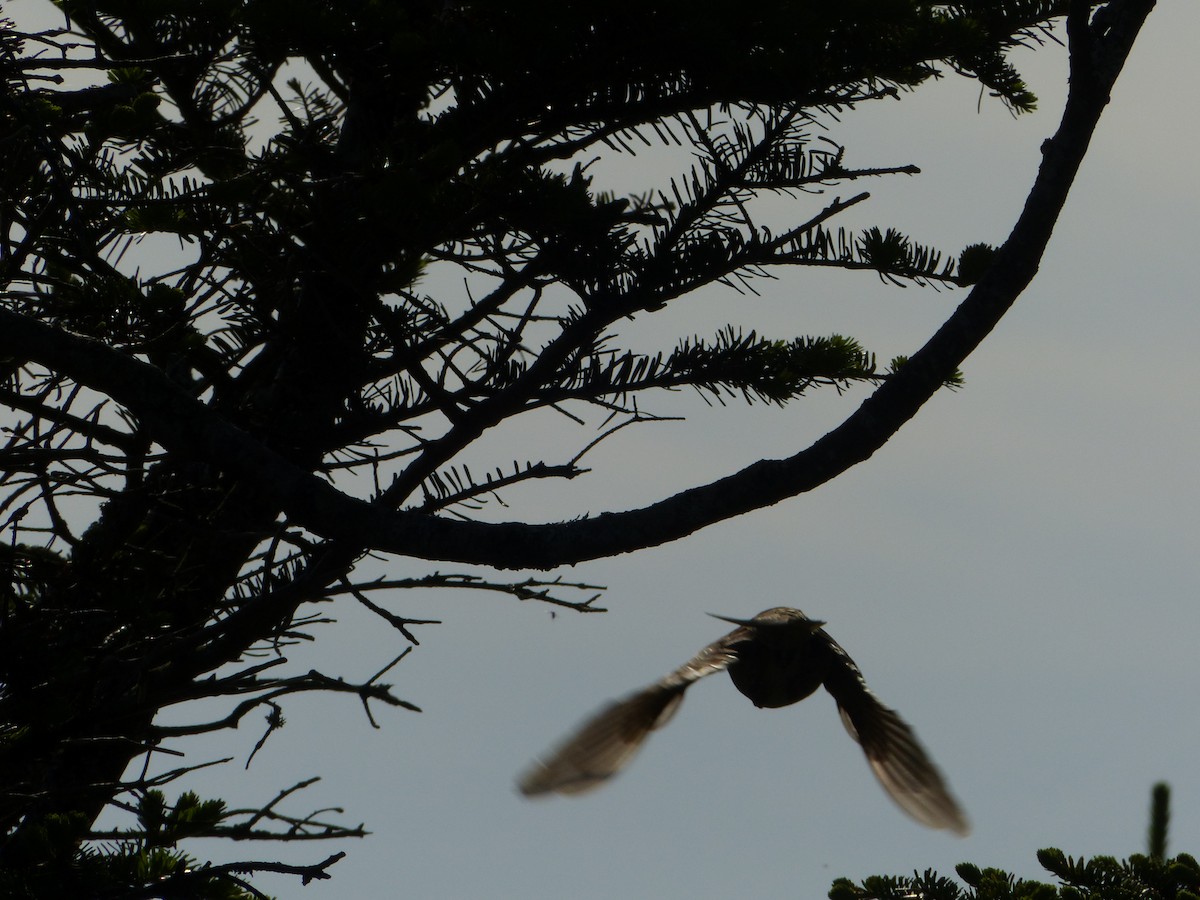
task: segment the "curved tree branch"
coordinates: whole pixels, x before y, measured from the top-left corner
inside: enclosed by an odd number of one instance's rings
[[[761,460],[732,475],[641,508],[558,524],[484,523],[450,520],[410,511],[399,512],[346,495],[251,437],[171,383],[159,370],[111,350],[98,341],[56,330],[13,312],[0,309],[0,352],[19,353],[112,397],[137,416],[157,442],[171,450],[205,460],[257,485],[271,496],[294,522],[330,539],[413,557],[483,564],[503,568],[546,568],[641,549],[681,538],[701,528],[814,489],[871,456],[908,421],[987,336],[1033,278],[1116,79],[1154,0],[1114,0],[1089,23],[1090,2],[1072,2],[1068,25],[1071,55],[1071,85],[1060,128],[1043,146],[1043,162],[1018,221],[987,272],[942,327],[896,376],[883,383],[847,420],[806,449],[784,460]]]

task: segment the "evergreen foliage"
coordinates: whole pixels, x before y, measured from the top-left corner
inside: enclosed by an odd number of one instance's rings
[[[1124,861],[1111,857],[1073,858],[1056,849],[1048,848],[1037,852],[1038,863],[1059,880],[1057,884],[1021,879],[1001,870],[962,863],[955,868],[962,884],[928,870],[909,877],[879,876],[868,878],[857,885],[840,878],[829,891],[830,900],[1089,900],[1193,900],[1200,895],[1200,864],[1189,854],[1181,854],[1172,859],[1160,860],[1141,854],[1134,854]]]
[[[1056,884],[1022,879],[1002,870],[963,863],[955,867],[961,884],[929,870],[909,877],[875,876],[856,884],[848,879],[837,879],[829,892],[830,900],[1196,900],[1200,895],[1200,863],[1186,852],[1169,859],[1165,856],[1167,811],[1169,788],[1161,783],[1154,788],[1148,854],[1131,854],[1125,861],[1106,856],[1073,858],[1052,847],[1037,852],[1038,863],[1058,880]]]

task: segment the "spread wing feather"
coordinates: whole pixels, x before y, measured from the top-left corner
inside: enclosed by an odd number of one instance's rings
[[[905,812],[924,825],[937,829],[948,829],[960,835],[969,833],[969,824],[960,806],[947,787],[938,769],[920,743],[911,727],[893,710],[883,705],[868,688],[858,667],[839,645],[822,631],[836,657],[824,685],[836,700],[843,723],[851,736],[861,745],[871,769],[887,793]]]
[[[706,647],[692,659],[654,684],[603,708],[584,723],[545,757],[536,761],[518,780],[518,788],[526,797],[550,793],[575,794],[587,792],[599,786],[618,773],[638,752],[650,732],[666,724],[678,708],[688,687],[702,677],[725,669],[736,657],[730,635]]]

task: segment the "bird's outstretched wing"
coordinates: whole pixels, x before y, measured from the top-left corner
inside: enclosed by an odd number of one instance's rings
[[[518,788],[526,797],[549,793],[572,794],[582,793],[598,787],[620,771],[636,754],[650,732],[666,724],[677,709],[687,688],[699,678],[725,669],[736,658],[734,637],[740,629],[705,648],[687,663],[652,685],[605,707],[589,719],[544,758],[536,761],[518,780]]]
[[[969,824],[960,806],[947,787],[939,771],[920,743],[911,727],[893,710],[883,705],[868,688],[858,667],[839,645],[822,630],[817,636],[827,640],[835,659],[823,684],[836,700],[843,723],[850,734],[862,747],[872,771],[891,798],[908,814],[922,824],[937,829],[949,829],[962,836],[969,832]]]

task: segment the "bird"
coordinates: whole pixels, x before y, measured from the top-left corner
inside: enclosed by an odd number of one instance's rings
[[[876,778],[893,801],[917,822],[934,829],[947,829],[963,837],[970,831],[967,817],[910,726],[893,710],[882,704],[868,688],[858,665],[824,629],[825,622],[808,617],[798,609],[775,606],[747,620],[714,615],[718,619],[738,626],[658,681],[599,710],[545,756],[537,760],[518,778],[518,790],[525,796],[584,794],[606,783],[633,759],[651,732],[665,726],[677,710],[687,689],[700,678],[726,670],[737,689],[759,708],[778,708],[800,702],[822,686],[833,696],[847,732],[859,743]]]

